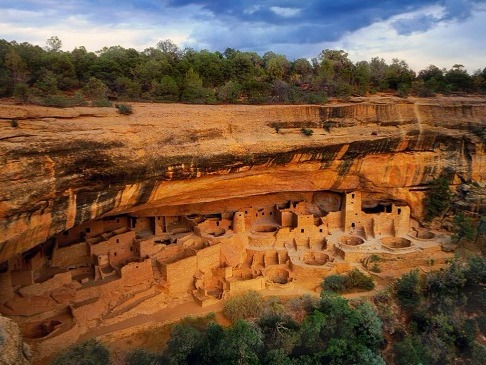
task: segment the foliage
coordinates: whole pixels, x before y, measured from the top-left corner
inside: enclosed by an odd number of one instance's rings
[[[353,269],[352,271],[345,275],[331,275],[325,278],[322,284],[324,289],[340,293],[353,291],[354,290],[361,290],[366,291],[374,289],[374,283],[372,278],[364,274],[357,269]]]
[[[315,132],[311,129],[305,128],[301,128],[301,131],[304,135],[308,136],[312,136],[314,133]]]
[[[108,349],[102,344],[96,340],[92,339],[86,342],[69,347],[67,350],[56,356],[50,365],[105,365],[110,364],[110,357]]]
[[[452,240],[457,243],[464,239],[468,241],[472,240],[474,237],[474,232],[473,219],[469,217],[464,216],[463,212],[458,214],[453,217],[453,233]]]
[[[14,88],[13,95],[17,100],[22,102],[25,103],[28,101],[29,93],[29,87],[27,84],[23,83],[17,83]]]
[[[11,119],[10,122],[11,127],[16,128],[20,125],[19,124],[17,120],[15,119]]]
[[[258,292],[254,291],[247,291],[247,292],[240,294],[230,298],[225,304],[223,313],[226,317],[232,321],[235,321],[241,319],[256,318],[262,313],[263,305],[261,296]]]
[[[156,365],[160,364],[160,360],[158,355],[149,351],[142,349],[137,349],[128,353],[125,359],[125,365]]]
[[[125,115],[129,115],[133,113],[133,110],[131,105],[125,104],[115,104],[115,106],[118,110],[119,113]]]
[[[472,76],[460,65],[453,65],[449,70],[440,69],[433,65],[415,74],[404,60],[395,59],[390,63],[379,57],[353,63],[344,50],[325,49],[310,62],[303,58],[288,60],[286,56],[269,51],[262,56],[254,52],[245,52],[229,48],[222,53],[205,50],[181,49],[170,39],[162,40],[155,45],[140,52],[132,48],[127,49],[120,46],[103,47],[98,53],[89,52],[82,45],[69,52],[62,51],[62,41],[55,35],[47,40],[44,48],[26,43],[0,41],[0,96],[13,96],[14,86],[21,83],[42,92],[44,97],[54,93],[54,89],[68,92],[85,88],[93,78],[104,84],[110,97],[134,100],[181,101],[191,103],[213,103],[218,100],[225,103],[244,102],[256,104],[273,103],[318,104],[324,102],[326,97],[347,98],[351,95],[364,95],[380,91],[393,92],[400,96],[407,96],[410,92],[418,96],[429,96],[435,93],[466,92],[486,92],[486,70],[478,70]],[[91,100],[106,99],[106,94],[101,96],[86,95]]]
[[[434,218],[442,215],[449,208],[452,195],[450,191],[448,179],[444,177],[440,177],[429,183],[429,189],[426,193],[424,200],[425,216],[425,220],[429,222]]]
[[[396,281],[394,287],[398,301],[401,306],[406,309],[411,309],[417,306],[420,302],[422,297],[421,292],[421,287],[420,278],[418,270],[413,270]]]

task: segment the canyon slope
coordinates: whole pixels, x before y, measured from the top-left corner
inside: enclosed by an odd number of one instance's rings
[[[485,135],[486,125],[486,98],[478,97],[397,98],[377,96],[321,105],[291,106],[217,106],[133,103],[134,114],[128,116],[118,114],[115,108],[98,108],[82,107],[61,109],[0,103],[0,263],[41,243],[61,232],[97,218],[164,207],[176,214],[198,211],[198,206],[208,209],[226,200],[261,196],[272,193],[327,191],[346,192],[358,190],[363,193],[363,203],[370,205],[385,201],[409,206],[414,219],[421,221],[423,214],[422,200],[428,183],[442,174],[449,177],[452,185],[470,184],[473,188],[465,192],[466,209],[479,211],[486,208],[483,198],[486,179]]]

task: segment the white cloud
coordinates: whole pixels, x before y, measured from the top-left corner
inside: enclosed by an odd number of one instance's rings
[[[404,59],[412,69],[419,71],[431,64],[449,69],[454,64],[461,63],[471,72],[477,69],[486,67],[486,56],[484,46],[484,34],[486,34],[486,24],[484,20],[486,7],[482,6],[475,11],[470,18],[460,21],[451,21],[438,23],[435,27],[421,33],[413,33],[409,35],[398,35],[393,26],[393,22],[409,17],[413,18],[413,14],[400,15],[384,22],[380,22],[346,35],[340,41],[320,45],[325,48],[344,49],[349,52],[349,56],[353,61],[368,60],[375,56],[383,58],[389,62],[394,58]]]
[[[277,6],[273,6],[269,9],[277,15],[287,18],[292,17],[298,15],[301,11],[301,9],[297,8],[283,7]]]

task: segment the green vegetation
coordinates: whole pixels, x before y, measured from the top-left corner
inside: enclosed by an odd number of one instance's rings
[[[320,298],[308,296],[297,297],[286,301],[273,297],[263,300],[257,292],[249,292],[231,298],[234,322],[231,326],[223,327],[215,322],[215,315],[198,318],[187,318],[174,325],[165,349],[155,353],[141,348],[128,353],[123,363],[118,358],[116,364],[141,365],[267,364],[282,365],[312,364],[385,364],[381,350],[392,363],[405,365],[480,364],[486,355],[486,347],[476,340],[486,333],[486,315],[484,286],[486,282],[486,258],[477,256],[464,261],[454,261],[445,269],[420,275],[418,270],[405,274],[388,289],[378,293],[367,301],[346,299],[326,290],[322,291]],[[73,346],[57,356],[51,364],[58,364],[110,364],[107,349],[94,339],[85,343]],[[363,281],[362,276],[356,272],[346,277],[337,275],[329,281],[344,284],[348,277],[354,283]],[[244,306],[259,303],[248,313]]]
[[[343,293],[357,291],[368,291],[373,289],[375,285],[372,278],[364,274],[357,269],[353,269],[352,271],[345,275],[331,275],[325,278],[322,285],[325,290],[331,291],[339,293]]]
[[[115,104],[115,106],[118,110],[120,114],[127,115],[129,115],[133,113],[133,110],[131,105],[125,104]]]
[[[223,52],[211,52],[207,50],[180,49],[170,40],[160,41],[154,46],[141,51],[119,46],[105,47],[96,52],[88,52],[83,45],[69,52],[62,51],[62,41],[56,37],[50,37],[45,48],[22,42],[0,40],[0,97],[14,97],[21,102],[38,103],[40,99],[59,94],[71,95],[75,90],[81,90],[89,101],[99,104],[101,100],[144,100],[166,102],[207,103],[243,103],[260,104],[264,103],[315,104],[323,103],[329,97],[347,98],[352,95],[363,95],[382,91],[404,96],[411,94],[418,96],[430,96],[436,93],[486,93],[486,68],[470,74],[460,65],[453,65],[448,71],[432,65],[416,74],[404,60],[394,59],[390,64],[378,56],[366,61],[352,62],[345,51],[326,49],[310,61],[303,58],[288,60],[286,56],[269,51],[262,55],[228,48]]]
[[[453,232],[452,240],[457,243],[464,239],[470,241],[474,238],[474,222],[472,218],[464,216],[463,212],[458,214],[458,215],[454,216],[453,221]]]
[[[479,359],[478,354],[485,355],[486,347],[476,341],[478,332],[485,333],[486,310],[484,306],[485,295],[482,287],[486,282],[486,260],[482,257],[474,257],[465,262],[453,261],[447,269],[429,273],[420,277],[417,270],[405,275],[395,283],[394,292],[401,309],[405,311],[405,322],[406,326],[401,333],[397,333],[393,347],[396,364],[451,364],[455,363],[468,364],[478,364]]]
[[[261,296],[258,292],[254,291],[249,291],[242,294],[237,295],[229,299],[225,304],[223,313],[226,317],[232,321],[243,319],[256,318],[261,314],[263,305]]]
[[[428,223],[433,219],[442,215],[446,212],[450,205],[450,201],[452,196],[449,186],[449,180],[444,177],[440,177],[429,183],[429,188],[423,201],[425,210],[425,219]]]
[[[10,122],[10,126],[14,128],[20,127],[19,126],[19,124],[17,120],[15,119],[11,119]]]
[[[312,136],[314,132],[312,129],[305,128],[301,128],[301,133],[302,133],[307,136]]]
[[[68,349],[57,356],[51,363],[51,365],[105,365],[110,364],[110,357],[108,349],[102,344],[96,340],[91,339],[86,342],[69,347]]]

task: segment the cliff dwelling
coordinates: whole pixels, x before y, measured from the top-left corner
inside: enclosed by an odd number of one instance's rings
[[[321,191],[317,192],[276,194],[224,201],[225,210],[215,211],[213,205],[188,206],[159,207],[90,221],[65,231],[44,243],[3,263],[0,274],[0,286],[2,294],[1,313],[19,318],[25,338],[63,341],[74,333],[101,325],[111,324],[134,315],[140,307],[159,308],[179,299],[194,300],[202,306],[212,304],[227,296],[248,290],[279,290],[293,288],[316,290],[326,275],[345,272],[358,265],[365,265],[371,256],[380,258],[395,268],[422,265],[433,252],[440,251],[446,236],[423,230],[410,216],[410,207],[392,202],[375,202],[374,206],[364,205],[361,191],[340,192]]]

